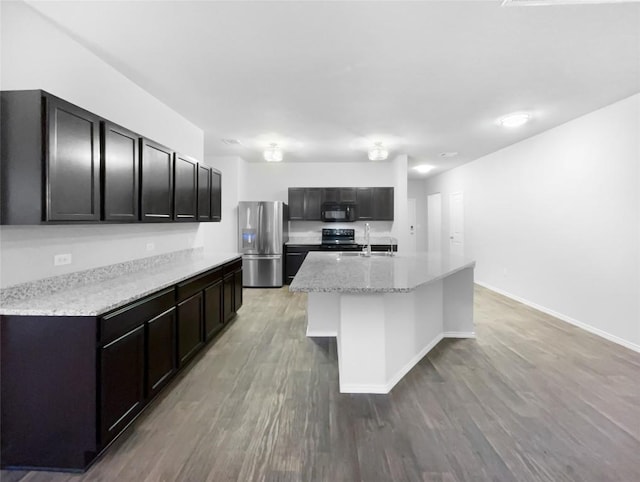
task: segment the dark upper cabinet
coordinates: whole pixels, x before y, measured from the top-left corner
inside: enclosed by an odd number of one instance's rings
[[[212,203],[212,169],[206,165],[200,164],[198,166],[198,189],[197,212],[197,221],[211,221]]]
[[[107,222],[221,221],[221,173],[204,165],[201,170],[197,161],[173,153],[171,149],[143,138],[139,135],[41,90],[0,92],[2,108],[0,125],[0,224],[59,224]]]
[[[176,309],[172,308],[146,322],[147,324],[147,398],[152,398],[168,381],[177,370],[176,349]]]
[[[141,211],[141,220],[149,222],[167,222],[173,220],[173,151],[165,147],[143,138],[141,142],[141,197],[140,201]]]
[[[100,407],[101,420],[100,427],[100,442],[103,447],[132,420],[142,408],[144,401],[145,333],[143,324],[105,346],[100,351],[100,370],[101,374]]]
[[[288,190],[289,220],[304,220],[304,210],[305,188],[289,188]]]
[[[321,220],[321,207],[323,200],[323,188],[288,188],[289,220]]]
[[[321,221],[322,188],[307,188],[305,191],[305,204],[304,206],[305,220],[314,220]]]
[[[203,293],[199,291],[196,295],[178,304],[178,354],[179,364],[182,365],[192,357],[197,352],[199,347],[203,344],[204,340],[202,324],[203,318]]]
[[[46,179],[46,221],[100,221],[100,118],[71,104],[53,97],[46,97],[46,147],[45,151]]]
[[[114,124],[107,122],[102,122],[102,147],[103,217],[104,221],[129,222],[135,222],[139,220],[139,136],[134,133]]]
[[[372,189],[372,211],[374,220],[392,221],[394,218],[394,187],[376,187]]]
[[[2,140],[0,151],[1,206],[2,224],[83,223],[98,222],[100,217],[100,117],[40,90],[27,91],[6,91],[1,93],[2,111],[0,118],[0,136]]]
[[[221,184],[221,172],[217,170],[212,168],[211,171],[211,219],[218,222],[221,221],[222,199]]]
[[[196,221],[197,210],[199,167],[197,161],[185,156],[176,153],[174,161],[174,212],[175,220],[180,221]]]
[[[356,189],[356,198],[357,208],[356,212],[358,220],[374,220],[373,205],[373,192],[372,188],[363,187]]]
[[[356,202],[356,188],[322,188],[322,202]]]

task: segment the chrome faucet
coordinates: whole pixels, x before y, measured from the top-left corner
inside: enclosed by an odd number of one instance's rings
[[[364,229],[365,237],[365,245],[363,249],[363,256],[370,257],[372,252],[370,240],[370,225],[369,223],[365,223],[365,231]]]

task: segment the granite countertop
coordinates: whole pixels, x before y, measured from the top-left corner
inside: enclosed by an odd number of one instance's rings
[[[379,293],[394,293],[411,292],[418,286],[441,279],[463,269],[475,267],[475,261],[454,255],[444,256],[439,253],[422,253],[407,255],[360,257],[342,253],[311,252],[307,256],[289,288],[293,292]]]
[[[284,244],[289,245],[321,245],[321,236],[319,235],[317,236],[290,236],[288,241]],[[388,245],[389,243],[390,236],[371,236],[370,241],[372,245]],[[355,244],[365,245],[364,236],[355,236]],[[397,240],[393,237],[394,245],[397,245]]]
[[[4,295],[0,307],[0,315],[48,316],[96,316],[125,305],[223,264],[241,256],[237,253],[219,253],[206,255],[202,253],[196,256],[172,260],[141,269],[118,274],[117,272],[91,280],[91,270],[87,271],[89,279],[81,283],[75,281],[67,286],[56,286],[56,278],[60,278],[57,284],[64,283],[64,277],[49,278],[49,291],[41,286],[34,290],[28,283],[24,284],[24,291],[29,293],[22,297],[16,295],[16,289],[10,296]]]

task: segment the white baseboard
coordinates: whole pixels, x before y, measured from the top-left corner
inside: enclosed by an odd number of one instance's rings
[[[307,337],[337,337],[337,332],[335,331],[316,331],[307,329],[306,334]]]
[[[388,394],[395,385],[429,352],[443,339],[443,335],[441,334],[435,337],[432,341],[413,357],[385,384],[344,384],[340,383],[340,393],[359,393]]]
[[[476,338],[476,336],[475,332],[456,332],[453,331],[449,332],[444,332],[443,334],[443,338]]]
[[[600,329],[592,326],[586,323],[572,318],[568,316],[545,307],[518,296],[512,294],[508,292],[485,283],[476,280],[475,283],[483,287],[519,302],[577,327],[634,351],[640,353],[640,345],[636,344]]]

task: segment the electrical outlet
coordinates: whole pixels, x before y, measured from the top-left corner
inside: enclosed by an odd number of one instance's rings
[[[58,266],[67,265],[72,263],[72,254],[68,253],[64,253],[66,254],[62,254],[54,255],[54,266]]]
[[[155,244],[151,242],[146,244],[146,250],[149,251],[154,251],[155,249]]]

